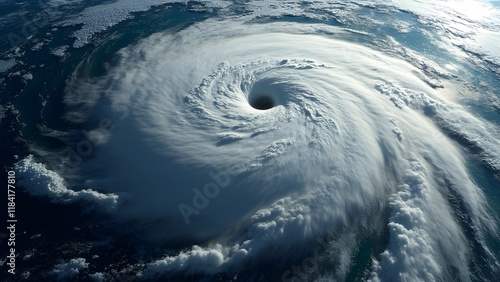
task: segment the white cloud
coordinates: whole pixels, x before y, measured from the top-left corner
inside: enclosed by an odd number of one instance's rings
[[[454,219],[447,207],[447,203],[441,198],[438,191],[431,188],[426,179],[427,173],[422,165],[416,159],[411,162],[412,169],[406,172],[404,183],[398,187],[398,192],[391,197],[390,204],[392,214],[388,227],[390,234],[390,239],[388,247],[380,256],[380,262],[375,261],[372,268],[371,281],[436,281],[448,276],[443,276],[444,268],[443,260],[454,261],[452,265],[461,265],[466,267],[457,270],[459,276],[467,281],[468,272],[466,254],[468,246],[459,228],[453,223]]]
[[[224,247],[220,244],[217,244],[211,247],[204,248],[194,245],[191,250],[183,252],[175,256],[169,256],[155,262],[148,264],[146,269],[140,276],[143,278],[150,278],[164,275],[173,271],[185,271],[189,273],[214,273],[220,271],[222,267],[235,262],[240,262],[247,256],[247,252],[237,246],[233,246],[232,248]]]
[[[289,256],[304,242],[309,242],[326,233],[328,227],[340,230],[349,224],[369,225],[380,200],[391,197],[391,242],[373,274],[382,277],[388,273],[424,279],[447,277],[450,266],[462,269],[459,275],[466,275],[468,248],[438,185],[441,177],[414,170],[413,158],[423,162],[423,166],[436,166],[443,170],[443,175],[452,181],[478,226],[488,221],[484,197],[468,177],[462,153],[441,131],[433,119],[440,120],[439,127],[454,128],[463,136],[490,125],[476,118],[465,121],[457,116],[469,116],[461,107],[443,99],[417,75],[419,71],[408,63],[358,45],[323,36],[309,35],[325,31],[329,34],[342,35],[349,31],[327,26],[285,23],[243,24],[244,20],[231,22],[206,21],[174,35],[156,34],[137,45],[121,51],[118,65],[89,88],[87,83],[82,89],[86,94],[105,93],[111,101],[111,109],[129,108],[131,115],[103,146],[109,154],[94,161],[111,167],[117,161],[124,170],[117,176],[124,185],[119,188],[133,195],[122,215],[145,220],[169,215],[169,224],[165,225],[165,236],[201,239],[222,236],[234,226],[244,224],[246,232],[229,246],[217,242],[206,247],[197,246],[149,264],[143,274],[147,277],[174,271],[197,272],[222,272],[229,264],[258,254]],[[231,177],[231,183],[213,198],[207,197],[186,226],[177,207],[196,198],[193,187],[203,190],[204,185],[211,182],[210,170],[221,173],[230,164],[241,168]],[[255,110],[247,103],[252,91],[263,92],[275,101],[276,107],[266,111]],[[496,159],[495,131],[480,130],[477,134],[492,143],[482,148]],[[344,257],[338,257],[341,273],[347,273],[349,265]],[[277,254],[264,251],[269,246],[275,246]],[[189,175],[182,174],[180,167],[189,167]],[[455,256],[457,247],[463,252]],[[430,197],[418,193],[430,193]]]
[[[347,237],[345,229],[379,228],[372,221],[388,199],[390,212],[390,243],[373,265],[372,280],[438,280],[450,277],[450,269],[458,269],[458,276],[467,281],[469,248],[444,196],[450,188],[463,200],[466,212],[478,229],[491,224],[482,192],[469,178],[462,150],[440,130],[452,132],[479,149],[482,157],[493,170],[500,171],[500,137],[495,126],[474,116],[461,107],[444,99],[422,79],[421,70],[404,61],[339,38],[348,38],[352,31],[319,24],[269,23],[249,24],[258,15],[303,14],[303,10],[293,0],[284,5],[274,2],[250,3],[256,14],[236,20],[210,20],[194,25],[175,34],[158,33],[120,51],[118,61],[107,74],[93,81],[75,85],[67,99],[80,97],[93,106],[104,95],[112,106],[97,104],[92,114],[111,116],[119,129],[97,143],[101,150],[78,171],[88,184],[108,181],[112,193],[106,194],[87,189],[77,191],[69,189],[61,176],[29,157],[18,163],[19,181],[33,195],[48,196],[56,202],[90,201],[105,207],[116,207],[119,192],[130,194],[126,207],[118,207],[118,216],[125,220],[137,219],[147,227],[151,221],[168,219],[150,229],[149,235],[156,240],[183,239],[207,242],[147,264],[142,276],[146,278],[178,272],[212,274],[261,255],[288,257],[301,253],[311,241],[326,234],[331,227],[339,232],[338,237]],[[77,33],[76,47],[86,44],[93,35],[140,11],[168,1],[119,1],[89,8],[68,24],[85,24]],[[270,96],[276,106],[268,111],[255,110],[247,101],[254,93]],[[332,253],[331,261],[337,261],[340,275],[347,273],[354,246],[347,245],[343,254]],[[180,203],[194,207],[197,198],[199,207],[186,225],[178,208]],[[203,198],[198,194],[216,185],[216,196]],[[228,187],[221,187],[212,173],[229,178]],[[99,179],[102,167],[112,172],[113,178]],[[232,164],[239,168],[231,174],[225,170]],[[440,186],[444,180],[452,182],[449,188]],[[91,140],[100,132],[90,130]],[[433,167],[439,168],[440,173],[431,173]],[[91,277],[102,279],[98,272]],[[123,108],[128,114],[123,121]],[[423,62],[421,68],[430,66]]]
[[[185,3],[185,0],[146,0],[142,1],[128,0],[117,0],[117,1],[110,3],[93,6],[90,7],[81,12],[76,18],[70,20],[64,21],[63,25],[74,25],[83,24],[82,28],[74,33],[73,36],[76,37],[73,47],[78,48],[83,46],[89,43],[95,34],[105,30],[110,27],[115,25],[124,20],[130,18],[132,13],[136,12],[147,11],[152,7],[168,3]],[[224,7],[228,5],[228,1],[211,1],[204,0],[200,2],[206,2],[209,7]]]
[[[18,177],[18,183],[26,189],[26,191],[35,196],[45,196],[50,198],[53,202],[60,203],[68,203],[82,200],[85,201],[96,204],[108,210],[110,210],[116,207],[118,200],[118,196],[114,194],[103,194],[93,190],[87,189],[76,191],[66,188],[65,181],[59,174],[46,168],[44,164],[37,163],[32,155],[31,155],[16,163],[16,174]]]
[[[17,64],[17,61],[13,60],[15,59],[11,59],[9,60],[0,60],[0,73],[4,72],[8,70]]]
[[[102,282],[106,281],[106,275],[104,273],[100,272],[95,272],[97,273],[89,274],[89,276],[92,280],[93,281],[98,282]]]
[[[89,265],[84,258],[74,258],[76,259],[72,259],[67,262],[55,265],[53,270],[49,272],[52,275],[57,279],[67,281],[65,280],[70,279],[74,277],[79,274],[82,270],[86,269]]]

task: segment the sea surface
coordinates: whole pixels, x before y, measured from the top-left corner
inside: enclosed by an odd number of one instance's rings
[[[500,277],[500,241],[498,226],[500,211],[500,79],[500,6],[498,1],[346,1],[0,1],[0,162],[5,180],[9,171],[16,171],[16,275],[2,274],[9,281],[209,281],[498,281]],[[260,97],[271,104],[268,110],[255,109]],[[7,263],[0,268],[7,274]]]

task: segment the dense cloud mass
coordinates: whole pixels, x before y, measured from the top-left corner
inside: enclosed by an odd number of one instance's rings
[[[356,31],[322,24],[259,22],[249,15],[221,20],[208,19],[177,32],[157,33],[119,52],[104,76],[71,82],[66,98],[69,121],[112,124],[113,130],[93,130],[86,134],[95,146],[96,153],[76,169],[58,173],[49,170],[31,156],[17,163],[17,171],[30,194],[49,197],[55,202],[89,201],[103,207],[107,216],[119,222],[135,221],[150,241],[192,240],[196,244],[147,263],[137,277],[145,280],[174,273],[209,274],[221,273],[265,259],[284,258],[299,262],[310,254],[313,268],[308,275],[319,278],[345,278],[362,234],[388,234],[382,250],[371,262],[369,281],[469,281],[472,253],[471,240],[481,249],[494,269],[498,264],[485,243],[487,234],[495,234],[495,224],[482,191],[470,178],[463,149],[448,136],[453,135],[477,150],[484,164],[495,173],[500,174],[500,136],[497,126],[469,113],[464,107],[438,94],[444,83],[451,93],[454,86],[438,79],[452,77],[444,70],[421,61],[421,68],[404,60],[408,52],[391,52],[390,47],[370,48],[350,39],[360,34]],[[57,276],[88,267],[84,260],[59,265],[54,271]],[[284,281],[300,281],[302,274],[280,264]],[[467,235],[458,218],[466,218],[476,232]],[[334,272],[322,271],[321,263]]]

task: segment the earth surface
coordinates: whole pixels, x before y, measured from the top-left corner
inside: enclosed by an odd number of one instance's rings
[[[500,281],[500,46],[500,1],[445,0],[397,1],[358,0],[342,1],[288,1],[62,0],[0,1],[0,143],[2,179],[15,179],[15,196],[1,201],[16,205],[4,215],[6,223],[15,218],[15,265],[10,258],[9,230],[0,233],[2,248],[2,280],[9,281]]]

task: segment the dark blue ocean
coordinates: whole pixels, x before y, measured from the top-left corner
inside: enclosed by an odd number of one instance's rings
[[[74,81],[97,81],[126,61],[120,50],[138,44],[159,33],[184,36],[182,32],[215,19],[222,22],[245,16],[252,17],[247,23],[263,26],[276,24],[305,25],[321,25],[354,31],[346,35],[337,35],[343,40],[407,62],[437,81],[445,81],[445,86],[427,80],[428,85],[438,93],[445,93],[449,85],[464,85],[459,93],[449,93],[448,99],[495,130],[490,136],[477,136],[462,128],[450,126],[444,121],[429,114],[428,118],[440,126],[446,139],[458,147],[466,165],[466,175],[485,197],[493,231],[484,231],[478,224],[470,206],[459,191],[438,188],[467,244],[468,281],[498,281],[500,277],[500,239],[498,232],[500,209],[500,188],[498,148],[483,146],[487,142],[494,145],[500,133],[500,65],[480,52],[475,53],[458,43],[454,52],[448,51],[438,39],[447,34],[415,12],[357,0],[351,4],[331,3],[331,9],[323,10],[308,1],[300,1],[278,8],[268,13],[260,11],[246,1],[220,1],[226,4],[191,1],[163,4],[132,12],[127,18],[92,35],[91,42],[78,48],[74,46],[76,32],[85,24],[71,24],[85,8],[113,1],[76,1],[62,5],[45,1],[0,1],[0,160],[3,181],[7,182],[8,171],[15,171],[16,164],[30,155],[49,170],[58,172],[65,161],[60,158],[68,148],[76,151],[80,141],[88,137],[83,133],[99,126],[99,120],[90,118],[84,121],[68,118],[74,109],[86,103],[68,103],[68,92],[72,90]],[[260,253],[244,261],[218,271],[193,271],[187,262],[177,270],[173,267],[159,276],[141,276],[149,264],[166,257],[175,257],[181,252],[191,250],[193,245],[207,246],[214,242],[229,246],[236,242],[243,246],[237,231],[229,232],[222,238],[195,239],[184,237],[149,240],[151,228],[136,228],[137,226],[162,224],[162,218],[145,223],[140,219],[118,220],[99,209],[89,208],[89,203],[77,200],[61,201],[54,196],[26,187],[30,180],[24,176],[23,180],[16,183],[15,206],[16,220],[16,248],[15,275],[8,274],[7,231],[0,231],[2,261],[0,280],[5,281],[159,281],[363,281],[373,279],[374,263],[390,245],[392,233],[387,225],[391,219],[391,209],[387,199],[380,199],[380,228],[371,228],[369,222],[349,233],[349,224],[335,236],[336,247],[329,251],[341,250],[345,234],[357,234],[342,272],[335,259],[321,261],[313,271],[303,273],[293,280],[285,280],[283,273],[312,255],[316,243],[301,239],[293,244],[312,247],[297,248],[293,255],[266,257]],[[85,183],[79,178],[98,157],[107,153],[106,146],[96,146],[90,154],[72,155],[83,165],[72,168],[71,174],[60,173],[67,183],[73,183],[75,188]],[[448,175],[447,168],[435,167],[432,175]],[[83,258],[86,264],[74,263],[73,272],[67,263],[76,258]],[[435,72],[430,62],[450,72],[445,75]],[[30,179],[38,185],[44,185],[39,174]],[[179,164],[179,171],[188,170],[190,163]],[[121,136],[121,123],[116,123],[116,136]],[[316,31],[321,36],[337,37],[325,31]],[[444,180],[438,187],[455,187]],[[395,273],[394,279],[381,281],[405,281]],[[79,95],[85,95],[84,86],[78,86]],[[235,230],[247,230],[242,222]],[[270,253],[278,253],[271,244],[268,248]],[[456,281],[467,281],[464,277],[456,275]],[[439,281],[452,281],[445,275]],[[420,62],[411,62],[416,58],[425,58]],[[401,25],[386,24],[397,20]],[[467,124],[467,120],[460,120],[457,124]],[[10,220],[4,211],[4,222]],[[453,272],[450,265],[444,273]],[[144,55],[144,60],[154,60]]]

